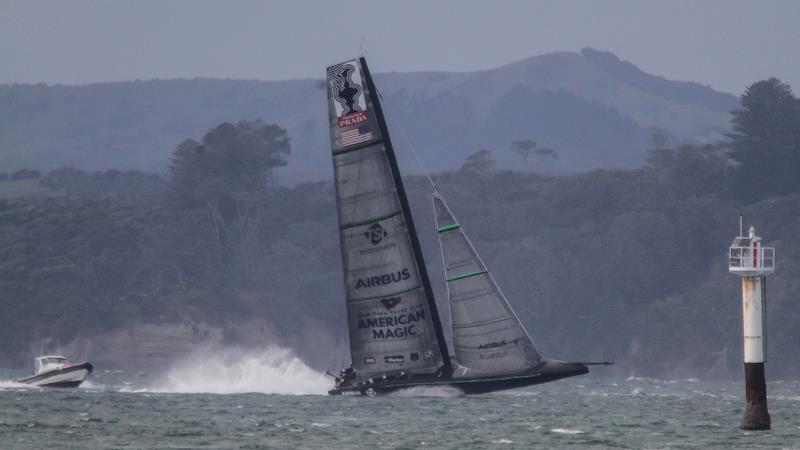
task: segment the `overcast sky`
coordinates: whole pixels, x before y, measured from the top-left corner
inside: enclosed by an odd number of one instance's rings
[[[577,51],[586,46],[610,51],[646,71],[672,79],[696,81],[737,95],[750,83],[774,75],[800,91],[800,1],[761,0],[579,1],[419,1],[293,0],[271,1],[168,1],[0,0],[0,82],[83,84],[93,82],[159,78],[214,77],[270,80],[321,77],[326,65],[358,55],[362,38],[369,53],[370,64],[375,72],[432,70],[463,71],[487,69],[536,55],[557,51]]]

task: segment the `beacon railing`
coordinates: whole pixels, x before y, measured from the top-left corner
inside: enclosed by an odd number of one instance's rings
[[[749,274],[762,274],[774,272],[775,260],[775,247],[739,247],[733,246],[729,248],[729,271],[733,273]]]

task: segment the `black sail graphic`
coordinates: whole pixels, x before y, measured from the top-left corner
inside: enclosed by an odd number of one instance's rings
[[[438,193],[433,193],[433,200],[438,232],[446,273],[448,296],[451,309],[454,353],[459,366],[454,372],[454,376],[476,376],[523,371],[539,364],[542,360],[532,341],[459,224],[442,198]]]
[[[375,89],[365,62],[363,58],[328,67],[328,103],[342,255],[352,363],[359,380],[400,372],[412,374],[435,373],[445,366],[449,367],[449,357],[435,304],[391,144]]]

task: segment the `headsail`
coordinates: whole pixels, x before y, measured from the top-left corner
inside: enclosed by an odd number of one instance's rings
[[[448,295],[452,316],[453,342],[456,360],[461,364],[453,376],[506,373],[528,369],[540,363],[541,358],[532,341],[487,269],[441,196],[434,192],[433,200],[439,238],[445,267]]]
[[[392,147],[376,91],[364,59],[360,58],[327,68],[329,114],[347,309],[352,363],[359,380],[402,371],[408,373],[433,373],[450,363],[438,314]]]

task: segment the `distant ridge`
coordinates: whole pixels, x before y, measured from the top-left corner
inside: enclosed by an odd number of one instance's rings
[[[463,73],[431,72],[377,74],[376,78],[391,123],[398,122],[431,170],[458,169],[466,156],[482,148],[493,150],[499,167],[519,167],[519,159],[509,149],[511,140],[532,139],[559,152],[561,160],[539,165],[537,169],[553,172],[576,172],[598,167],[623,168],[641,164],[649,128],[662,127],[676,140],[712,139],[728,129],[729,111],[736,106],[736,97],[693,82],[669,80],[649,74],[607,52],[586,48],[579,53],[561,52],[537,56],[489,70]],[[171,151],[184,139],[201,137],[206,130],[225,121],[261,119],[287,127],[292,141],[292,157],[280,176],[283,182],[330,178],[324,85],[320,80],[264,81],[196,78],[189,80],[160,80],[100,83],[81,86],[0,85],[0,166],[9,171],[27,167],[46,170],[66,164],[89,170],[113,168],[164,172]],[[419,170],[406,153],[404,139],[395,131],[401,164],[408,164],[407,173]]]
[[[636,87],[642,91],[681,103],[698,106],[720,112],[727,113],[736,105],[736,98],[730,94],[719,92],[695,82],[675,81],[668,80],[660,76],[655,76],[642,71],[632,63],[621,60],[611,52],[600,51],[587,47],[581,50],[581,55],[604,69],[609,73],[617,77],[620,81]]]

